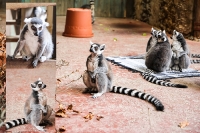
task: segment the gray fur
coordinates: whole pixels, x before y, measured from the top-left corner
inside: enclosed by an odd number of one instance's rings
[[[10,122],[6,122],[5,124],[7,129],[23,124],[29,123],[36,127],[37,129],[41,131],[45,131],[43,127],[41,126],[39,126],[39,124],[49,122],[47,123],[52,123],[48,121],[48,119],[51,115],[53,110],[48,104],[47,106],[47,99],[46,95],[42,90],[47,87],[46,86],[41,80],[40,77],[38,80],[31,84],[32,92],[28,99],[26,101],[24,107],[25,119],[26,121],[22,123],[23,122],[19,122],[19,120],[23,120],[22,119],[14,120]],[[19,124],[18,125],[14,124],[13,125],[13,121],[18,121]]]
[[[105,48],[105,44],[99,45],[101,44],[91,43],[90,51],[91,53],[88,57],[86,63],[87,70],[84,72],[83,77],[83,81],[87,88],[82,92],[85,93],[92,93],[93,96],[91,97],[95,98],[99,97],[105,93],[108,92],[112,92],[117,93],[124,94],[135,97],[145,100],[147,100],[155,106],[157,110],[162,111],[164,110],[164,106],[162,104],[158,99],[153,96],[144,93],[134,89],[123,88],[121,87],[112,86],[113,75],[112,70],[109,64],[102,54]]]
[[[165,31],[159,31],[156,36],[157,38],[157,43],[152,47],[149,50],[146,54],[145,60],[145,64],[149,70],[150,69],[151,69],[157,72],[163,72],[169,69],[169,66],[171,62],[172,52],[170,44],[167,37],[165,33]]]
[[[42,18],[35,17],[26,19],[25,20],[26,23],[22,30],[20,34],[20,37],[17,43],[17,46],[12,57],[14,59],[19,51],[22,56],[23,59],[27,61],[32,58],[34,58],[34,59],[31,66],[36,67],[38,63],[38,61],[43,62],[52,57],[53,51],[53,45],[52,38],[49,32],[46,27],[49,24],[44,21],[44,20],[46,17],[47,16],[42,16]]]
[[[189,53],[189,49],[185,40],[182,34],[178,32],[175,29],[171,38],[172,40],[173,38],[173,41],[171,45],[173,53],[172,60],[170,66],[171,69],[173,70],[177,70],[182,71],[183,69],[187,69],[189,67],[190,63]]]

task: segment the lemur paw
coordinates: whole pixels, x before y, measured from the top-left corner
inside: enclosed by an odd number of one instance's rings
[[[46,56],[41,56],[40,61],[41,62],[43,62],[47,60]]]
[[[39,130],[45,132],[44,126],[34,126]]]
[[[33,67],[36,67],[38,63],[38,60],[34,60],[32,63]]]

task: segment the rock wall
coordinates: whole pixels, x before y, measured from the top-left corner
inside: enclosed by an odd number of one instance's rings
[[[192,0],[135,0],[134,3],[133,18],[146,22],[153,26],[157,27],[163,30],[164,28],[168,33],[172,33],[172,32],[174,29],[178,31],[183,33],[185,35],[190,35],[192,32],[193,13],[194,1]]]

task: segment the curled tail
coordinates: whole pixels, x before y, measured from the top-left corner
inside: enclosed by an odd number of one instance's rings
[[[142,92],[135,89],[131,89],[119,87],[113,86],[111,90],[111,92],[122,94],[128,95],[131,96],[142,99],[142,100],[146,100],[150,103],[154,105],[156,108],[156,110],[161,111],[165,110],[164,109],[164,107],[160,100],[153,96]]]
[[[152,70],[147,69],[146,71],[142,73],[142,77],[148,81],[152,83],[157,84],[163,86],[170,87],[183,88],[187,88],[187,86],[185,85],[178,84],[174,84],[170,82],[168,82],[161,80],[157,79],[155,76],[151,75],[152,71]]]
[[[200,63],[200,60],[196,59],[194,60],[190,60],[191,64],[195,64]]]
[[[14,127],[25,124],[27,124],[27,122],[25,118],[21,118],[21,119],[12,120],[8,122],[7,123],[6,121],[4,125],[6,126],[6,130],[11,128]]]
[[[194,58],[200,58],[200,54],[191,54],[191,57]]]

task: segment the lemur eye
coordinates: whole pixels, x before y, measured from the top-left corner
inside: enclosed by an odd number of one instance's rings
[[[98,49],[98,47],[96,46],[94,48],[96,52]]]
[[[39,27],[39,30],[43,29],[42,28],[42,27],[43,26]]]
[[[42,88],[42,84],[38,84],[39,89],[41,86]]]
[[[36,27],[32,25],[31,28],[32,30],[36,31],[38,29]]]

